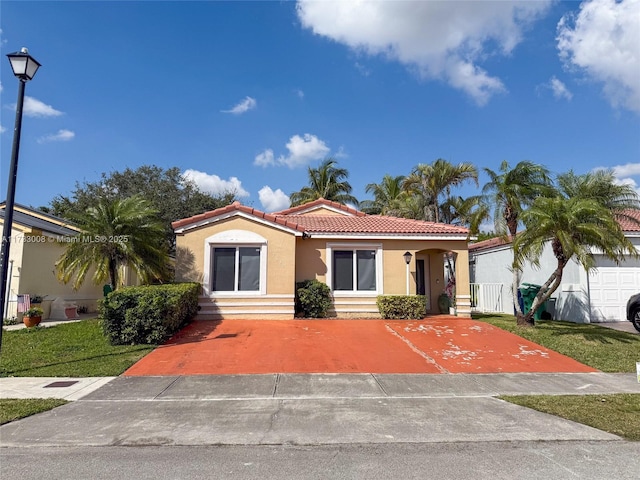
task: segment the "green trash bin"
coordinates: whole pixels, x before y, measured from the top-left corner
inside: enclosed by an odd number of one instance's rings
[[[535,298],[542,286],[528,283],[523,283],[519,289],[523,302],[523,313],[528,313],[531,309]],[[539,307],[534,314],[534,320],[541,320],[543,314],[546,310],[546,302],[539,306]]]

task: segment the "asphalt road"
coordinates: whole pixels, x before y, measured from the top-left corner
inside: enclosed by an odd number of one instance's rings
[[[146,480],[247,479],[273,480],[292,479],[368,479],[472,479],[477,480],[603,479],[636,480],[640,471],[639,443],[619,441],[598,442],[509,442],[304,446],[132,447],[48,447],[0,448],[0,478],[13,480],[124,479]]]

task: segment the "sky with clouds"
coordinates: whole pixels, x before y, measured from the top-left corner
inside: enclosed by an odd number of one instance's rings
[[[99,180],[101,173],[152,164],[166,168],[177,166],[203,190],[217,194],[232,189],[243,203],[270,212],[288,207],[290,194],[307,184],[307,170],[331,155],[348,171],[357,198],[366,199],[365,187],[386,175],[408,174],[414,166],[441,158],[496,170],[503,159],[513,164],[525,159],[545,165],[554,173],[612,168],[620,181],[640,188],[640,0],[531,1],[401,2],[360,1],[236,2],[212,1],[186,2],[31,2],[3,0],[0,6],[0,46],[3,56],[26,46],[42,66],[32,82],[27,83],[16,201],[31,206],[47,205],[55,195],[69,195],[76,182]],[[5,59],[0,70],[0,198],[5,196],[18,85]],[[478,194],[478,188],[470,184],[455,192],[462,195]]]

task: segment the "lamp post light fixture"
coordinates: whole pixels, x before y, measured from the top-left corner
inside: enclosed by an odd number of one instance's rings
[[[3,223],[3,230],[0,249],[0,268],[1,272],[0,283],[0,320],[4,322],[5,310],[5,299],[8,294],[7,290],[8,259],[10,246],[16,184],[23,110],[25,88],[26,82],[32,80],[41,64],[30,55],[27,48],[23,48],[18,52],[7,54],[14,74],[18,78],[19,84],[11,159]],[[0,326],[0,350],[2,343],[2,330]]]
[[[409,295],[409,266],[412,258],[412,254],[408,251],[406,252],[405,252],[403,256],[406,264],[406,295]]]

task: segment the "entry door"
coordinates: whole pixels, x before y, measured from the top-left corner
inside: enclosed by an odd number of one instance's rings
[[[416,259],[416,291],[418,295],[426,295],[426,306],[425,304],[426,311],[430,311],[430,299],[428,270],[429,266],[429,261],[428,257],[426,258],[420,258]]]

